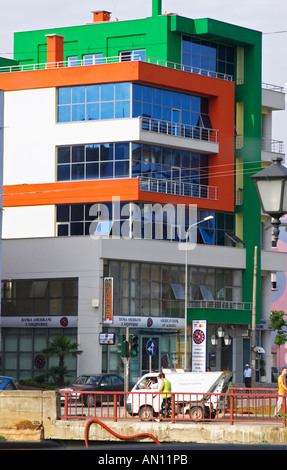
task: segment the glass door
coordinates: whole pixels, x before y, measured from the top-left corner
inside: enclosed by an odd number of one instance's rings
[[[172,109],[171,117],[172,119],[172,134],[177,136],[181,135],[180,131],[181,123],[181,111],[177,109]]]

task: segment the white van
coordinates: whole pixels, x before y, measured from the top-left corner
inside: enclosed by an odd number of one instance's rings
[[[214,418],[216,413],[226,405],[219,395],[211,395],[209,394],[227,393],[232,379],[232,372],[186,372],[180,369],[173,370],[167,369],[163,369],[166,379],[171,382],[171,391],[174,396],[174,409],[176,417],[180,413],[188,414],[191,419],[201,419],[204,417],[209,417]],[[149,419],[157,417],[160,410],[162,398],[160,394],[156,395],[156,389],[150,388],[152,379],[157,380],[159,373],[149,373],[141,377],[133,388],[127,398],[127,412],[133,416],[138,415],[144,419]]]

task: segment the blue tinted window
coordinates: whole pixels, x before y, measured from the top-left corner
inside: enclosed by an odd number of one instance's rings
[[[103,178],[112,178],[113,176],[113,162],[102,162],[100,165],[100,177]]]
[[[70,104],[71,102],[71,87],[62,87],[64,88],[59,88],[58,93],[58,103],[59,105],[64,104]]]
[[[71,106],[59,106],[58,109],[58,122],[67,122],[71,121]]]
[[[72,180],[84,179],[84,168],[85,170],[84,164],[73,164],[72,167]]]
[[[114,88],[115,90],[114,84],[104,84],[102,85],[101,86],[101,101],[114,101]]]
[[[80,121],[85,120],[85,104],[78,104],[72,106],[72,121]]]
[[[86,89],[86,99],[87,103],[92,102],[98,102],[99,100],[99,94],[100,86],[98,85],[88,85]]]
[[[99,118],[99,103],[87,103],[86,108],[86,120],[98,120]]]
[[[130,98],[130,83],[116,83],[115,86],[115,99],[118,100],[129,100]]]
[[[89,179],[98,179],[99,177],[99,164],[97,163],[87,163],[86,168],[86,178]]]
[[[64,122],[88,120],[123,118],[130,117],[130,83],[119,83],[117,84],[109,84],[68,87],[59,88],[58,95],[58,122]]]
[[[114,117],[114,102],[103,102],[101,103],[101,107],[100,118],[103,119],[113,119]]]
[[[84,86],[80,86],[78,87],[73,87],[72,90],[72,103],[85,103],[85,88]]]
[[[115,158],[116,160],[123,159],[129,159],[129,143],[116,143],[115,146]]]
[[[70,165],[58,165],[57,168],[57,180],[60,181],[65,181],[70,180]]]
[[[126,118],[130,117],[130,102],[128,101],[116,101],[115,104],[115,118]]]
[[[195,73],[202,73],[209,74],[215,77],[217,72],[219,77],[226,74],[233,76],[234,74],[235,53],[233,47],[227,46],[213,42],[188,36],[183,36],[182,41],[182,64],[186,70],[185,66],[191,67],[191,71]]]

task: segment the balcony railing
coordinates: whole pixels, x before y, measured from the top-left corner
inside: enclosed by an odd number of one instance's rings
[[[261,143],[261,148],[263,151],[275,153],[284,154],[284,146],[283,141],[276,140],[270,139],[262,138]]]
[[[218,200],[218,187],[183,182],[171,180],[151,178],[142,176],[140,176],[140,190],[160,193],[174,195],[214,200]]]
[[[203,308],[216,309],[231,310],[235,310],[252,311],[252,302],[243,302],[229,301],[207,300],[192,300],[188,302],[188,307],[191,308]]]
[[[262,88],[263,88],[267,90],[276,91],[276,92],[285,93],[285,91],[284,87],[276,85],[264,83],[262,83]]]
[[[98,59],[96,63],[92,64],[86,59],[73,60],[73,62],[67,61],[32,64],[20,64],[9,66],[0,67],[0,73],[31,71],[64,68],[68,67],[89,66],[104,64],[127,62],[126,57],[124,61],[122,56],[115,56],[113,57],[105,57]],[[229,81],[233,81],[233,76],[226,74],[207,70],[196,67],[186,66],[182,64],[162,59],[149,57],[135,56],[134,61],[140,61],[169,68],[211,77]]]
[[[217,143],[218,141],[218,130],[213,129],[187,125],[184,124],[171,122],[147,117],[141,117],[141,126],[142,130],[147,131],[168,135],[187,138],[210,142]]]

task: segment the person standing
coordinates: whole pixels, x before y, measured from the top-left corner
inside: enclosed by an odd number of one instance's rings
[[[279,412],[283,404],[283,399],[287,392],[286,380],[287,368],[285,367],[283,367],[281,373],[281,374],[278,378],[278,393],[279,397],[275,408],[274,416],[277,417],[278,417]]]
[[[165,374],[161,371],[158,376],[159,381],[159,387],[157,393],[162,393],[162,403],[160,412],[159,417],[170,417],[171,413],[171,385],[170,381],[165,378]]]
[[[246,364],[244,372],[244,379],[245,387],[247,388],[251,388],[251,372],[252,372],[249,366],[249,364]]]

